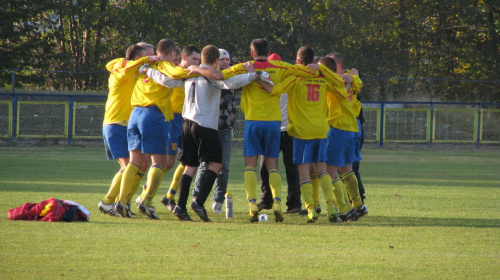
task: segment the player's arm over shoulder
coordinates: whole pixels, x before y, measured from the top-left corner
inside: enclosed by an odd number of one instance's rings
[[[337,87],[343,87],[345,86],[345,82],[342,78],[341,76],[334,72],[330,69],[325,66],[320,64],[319,66],[319,70],[320,70],[324,77],[332,86]]]
[[[310,69],[306,66],[296,64],[294,65],[285,62],[279,61],[273,61],[273,63],[277,63],[278,66],[283,67],[287,69],[283,75],[282,77],[286,77],[290,75],[306,78],[311,78],[316,77],[320,74],[318,70],[312,70]]]
[[[352,90],[354,94],[358,94],[361,90],[363,86],[363,83],[359,76],[359,75],[350,73],[353,78],[353,82],[351,84],[351,90]]]
[[[293,89],[296,85],[299,79],[297,76],[290,75],[280,82],[274,85],[274,86],[271,93],[273,95],[281,94],[293,91]]]
[[[348,95],[347,90],[345,86],[340,86],[340,87],[327,83],[327,90],[329,91],[336,96],[338,97],[336,98],[344,98],[344,99],[348,98]]]
[[[226,79],[230,78],[234,76],[242,74],[247,73],[243,65],[243,63],[240,63],[233,66],[222,71],[223,78]]]
[[[174,79],[185,79],[190,77],[192,76],[188,76],[189,71],[168,61],[158,61],[158,67],[157,67],[159,71],[168,77]]]

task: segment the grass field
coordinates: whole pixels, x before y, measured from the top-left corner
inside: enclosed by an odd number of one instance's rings
[[[367,193],[366,205],[371,213],[359,221],[331,225],[323,212],[317,224],[305,224],[304,217],[286,215],[282,225],[272,222],[253,224],[248,223],[242,175],[243,164],[241,149],[234,148],[229,189],[234,192],[235,218],[227,221],[223,215],[208,213],[213,223],[203,223],[191,212],[195,222],[179,222],[158,200],[166,191],[173,172],[166,175],[155,201],[161,220],[149,220],[141,214],[129,220],[108,216],[97,212],[97,205],[104,195],[118,166],[115,162],[105,160],[102,148],[58,146],[52,147],[0,147],[0,279],[225,279],[500,279],[500,148],[446,151],[435,149],[414,151],[368,148],[363,151],[362,174]],[[53,223],[7,220],[7,211],[28,202],[39,202],[50,197],[73,200],[87,207],[92,213],[89,223]],[[287,184],[283,173],[284,190]]]

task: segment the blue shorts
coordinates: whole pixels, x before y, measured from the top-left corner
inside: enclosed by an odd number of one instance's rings
[[[142,153],[149,154],[166,154],[166,143],[165,122],[165,118],[162,112],[155,106],[151,106],[147,107],[134,107],[129,120],[127,131],[128,147],[129,151],[136,150],[141,150]]]
[[[355,158],[353,162],[356,162],[361,160],[362,159],[360,151],[361,149],[361,141],[362,127],[361,123],[359,119],[357,119],[358,127],[358,132],[356,132],[354,136],[354,140]]]
[[[354,136],[354,132],[342,130],[330,127],[327,138],[327,152],[326,163],[329,165],[339,167],[343,167],[347,164],[351,164],[356,161],[355,153]]]
[[[165,123],[168,123],[167,130],[167,154],[170,155],[176,155],[179,149],[182,149],[182,124],[184,119],[183,118],[181,114],[175,113],[174,114],[174,119],[171,120]]]
[[[128,146],[127,141],[127,127],[122,125],[114,124],[108,124],[104,125],[102,130],[106,155],[108,160],[123,158],[129,158]]]
[[[244,156],[253,156],[264,155],[265,157],[278,158],[280,150],[280,141],[281,133],[280,131],[281,121],[250,121],[246,120],[244,126],[244,150],[243,152]]]
[[[321,139],[316,139],[306,140],[295,138],[293,138],[293,164],[308,164],[312,163],[325,162],[326,158],[327,142],[327,138]]]

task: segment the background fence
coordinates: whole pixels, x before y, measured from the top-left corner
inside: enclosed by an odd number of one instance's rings
[[[381,146],[388,143],[423,143],[434,144],[444,143],[487,144],[500,144],[500,103],[457,103],[435,102],[371,102],[363,102],[365,142],[377,143]],[[69,143],[78,139],[89,139],[102,140],[102,126],[106,96],[102,95],[38,94],[12,94],[0,94],[0,138],[5,140],[14,142],[20,139],[41,139],[45,138],[65,140]],[[234,133],[235,140],[243,140],[243,131],[244,117],[239,110]]]

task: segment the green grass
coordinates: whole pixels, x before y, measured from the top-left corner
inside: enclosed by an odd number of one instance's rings
[[[103,148],[62,147],[0,147],[0,279],[43,279],[56,278],[79,279],[398,279],[500,279],[500,148],[458,151],[445,151],[434,149],[415,151],[390,150],[371,147],[364,150],[361,170],[367,193],[366,203],[371,213],[359,221],[342,224],[330,224],[323,213],[316,225],[305,224],[305,217],[286,215],[284,224],[266,223],[252,224],[248,222],[242,175],[243,163],[241,149],[234,147],[229,187],[234,194],[235,218],[227,221],[222,215],[209,214],[213,223],[203,223],[191,212],[195,222],[181,223],[160,205],[159,197],[165,194],[173,172],[167,174],[155,200],[162,221],[152,221],[141,215],[128,219],[107,216],[97,212],[97,203],[102,199],[118,166],[115,162],[105,160]],[[7,211],[28,202],[39,202],[50,197],[73,200],[87,207],[92,213],[90,223],[53,223],[7,220]],[[286,194],[286,181],[283,173],[283,184]]]

